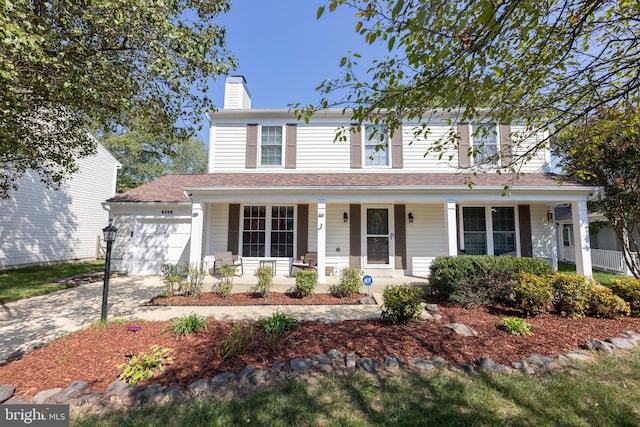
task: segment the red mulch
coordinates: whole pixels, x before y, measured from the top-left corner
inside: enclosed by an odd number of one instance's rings
[[[148,352],[152,344],[173,349],[175,360],[164,373],[149,380],[165,385],[178,384],[185,386],[203,377],[212,377],[223,371],[240,372],[248,363],[260,368],[268,367],[275,361],[285,362],[292,358],[309,357],[335,349],[345,354],[354,353],[359,357],[368,357],[383,360],[389,353],[406,360],[415,357],[429,358],[433,355],[440,355],[450,362],[473,364],[482,356],[487,356],[499,363],[508,364],[534,353],[553,356],[578,348],[589,338],[604,339],[617,336],[624,330],[640,331],[640,318],[604,319],[588,318],[573,320],[549,314],[527,319],[532,326],[533,336],[523,337],[512,336],[494,326],[503,316],[519,314],[494,308],[466,309],[447,303],[440,305],[440,313],[444,318],[439,322],[414,322],[408,325],[392,325],[379,321],[343,321],[333,324],[304,321],[299,329],[289,332],[279,340],[275,349],[270,349],[258,325],[253,325],[255,340],[243,355],[223,361],[216,357],[216,350],[232,331],[233,323],[208,319],[208,331],[177,340],[168,329],[170,322],[136,322],[89,328],[68,335],[24,356],[20,359],[0,367],[0,384],[12,384],[16,386],[16,395],[30,397],[40,391],[56,387],[66,388],[74,379],[88,382],[92,390],[102,391],[119,376],[118,364],[124,363],[129,355],[143,351]],[[478,337],[457,336],[441,326],[450,322],[464,323],[478,332]],[[225,302],[238,304],[246,301],[247,295],[235,294]],[[127,330],[129,325],[141,326],[141,330],[134,332]],[[276,294],[270,296],[275,303]],[[308,304],[312,300],[300,300]],[[324,298],[317,294],[316,300]]]

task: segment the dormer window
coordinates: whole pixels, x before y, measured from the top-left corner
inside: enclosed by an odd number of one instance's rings
[[[386,125],[364,125],[364,165],[367,167],[385,167],[390,165],[390,159],[389,134]]]
[[[261,158],[260,156],[262,166],[282,166],[283,136],[282,126],[261,126],[261,144],[260,148]]]

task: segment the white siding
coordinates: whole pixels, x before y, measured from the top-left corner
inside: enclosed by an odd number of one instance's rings
[[[550,207],[546,204],[538,205],[531,204],[530,207],[533,256],[535,258],[544,258],[550,260],[552,259],[554,248],[554,235],[553,231],[554,227],[552,222],[547,221],[547,211]]]
[[[220,125],[213,128],[214,136],[210,142],[213,155],[209,158],[209,172],[236,172],[245,169],[246,163],[246,125]]]
[[[298,124],[297,131],[297,145],[296,172],[343,172],[348,171],[356,173],[377,171],[382,173],[423,172],[435,173],[439,172],[450,173],[458,170],[458,153],[455,144],[447,142],[445,150],[440,157],[440,152],[431,152],[426,155],[428,148],[433,146],[439,140],[446,141],[453,127],[443,122],[434,122],[429,127],[429,135],[418,139],[414,138],[415,124],[404,124],[403,129],[403,169],[394,169],[389,167],[377,168],[364,167],[359,169],[351,169],[349,133],[345,134],[347,141],[334,141],[337,131],[343,123],[322,121],[322,123]],[[246,133],[246,123],[219,123],[211,127],[212,137],[210,143],[210,163],[209,172],[234,172],[241,171],[280,172],[286,169],[279,167],[258,168],[249,170],[245,169]],[[512,126],[512,132],[516,133],[514,140],[514,156],[526,155],[529,148],[544,136],[537,134],[519,142],[517,134],[524,135],[525,129],[521,126]],[[534,172],[543,170],[548,160],[548,152],[542,151],[534,155],[522,169],[523,172]],[[259,125],[284,125],[292,120],[248,120]]]
[[[115,272],[127,272],[129,265],[129,255],[131,248],[132,218],[131,215],[112,215],[113,220],[113,224],[118,230],[112,249],[111,270]]]
[[[45,188],[39,181],[38,175],[34,172],[28,173],[19,181],[20,189],[8,200],[0,200],[0,268],[32,264],[96,257],[97,239],[102,234],[102,230],[108,223],[108,212],[103,209],[101,203],[114,195],[117,161],[99,144],[96,155],[78,160],[79,171],[56,190]]]
[[[219,251],[226,251],[228,246],[227,241],[228,235],[229,205],[225,203],[215,203],[209,206],[209,223],[207,232],[208,236],[208,246],[204,255],[213,255],[214,252]]]
[[[518,156],[530,157],[522,170],[524,172],[540,172],[545,170],[545,167],[549,161],[548,154],[545,150],[539,151],[532,155],[528,152],[535,144],[544,139],[544,133],[540,132],[533,135],[526,131],[524,126],[511,125],[511,130],[514,135],[513,142],[513,158],[520,157]],[[517,141],[519,137],[521,141]],[[526,139],[521,139],[526,136]]]
[[[299,125],[297,131],[297,162],[296,169],[301,170],[328,171],[341,170],[350,170],[350,145],[349,140],[345,141],[338,141],[334,142],[335,135],[337,128],[335,125]]]
[[[349,204],[327,204],[326,257],[326,266],[340,269],[348,267],[349,263],[349,259],[350,237],[349,233],[350,227],[350,221],[345,223],[343,216],[344,212],[349,213]],[[317,229],[313,232],[317,234]]]
[[[445,204],[407,204],[406,207],[407,216],[410,211],[414,217],[414,223],[406,223],[407,251],[407,272],[413,276],[424,277],[428,276],[431,263],[435,257],[445,254],[445,246],[446,236],[444,212]]]

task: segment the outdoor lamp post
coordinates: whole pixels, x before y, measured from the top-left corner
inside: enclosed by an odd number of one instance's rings
[[[105,266],[103,288],[103,292],[101,316],[101,321],[106,321],[107,315],[107,308],[108,290],[110,271],[110,267],[112,244],[115,240],[117,231],[117,229],[112,223],[113,219],[109,218],[109,225],[103,229],[104,239],[107,245],[106,250]]]

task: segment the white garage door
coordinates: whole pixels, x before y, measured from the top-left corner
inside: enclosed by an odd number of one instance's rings
[[[132,242],[132,258],[128,269],[130,275],[156,275],[161,274],[160,268],[163,263],[187,263],[189,258],[190,221],[183,219],[138,219],[134,227]]]

